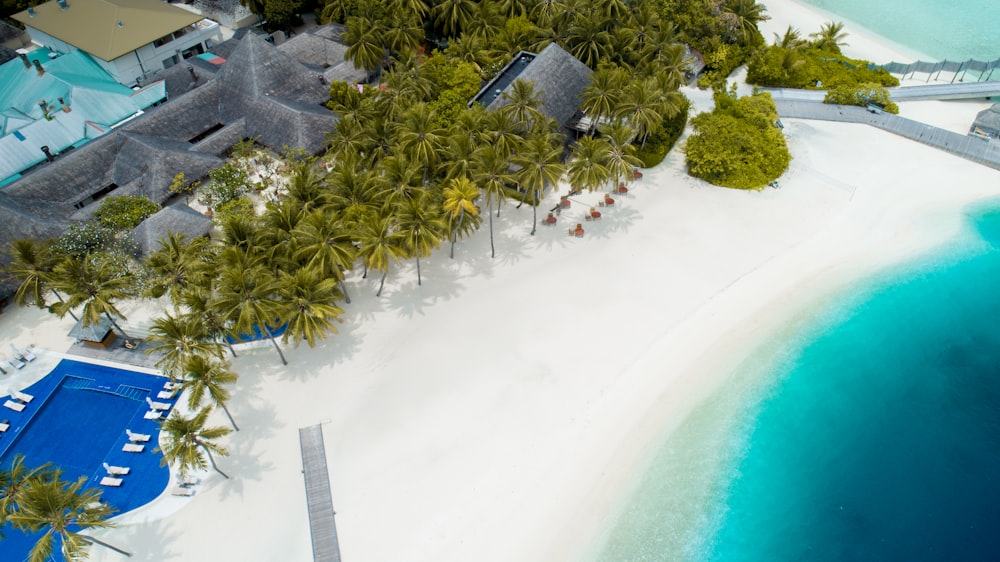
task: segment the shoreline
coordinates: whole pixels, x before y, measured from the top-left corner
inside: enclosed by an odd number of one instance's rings
[[[218,462],[235,477],[229,482],[209,474],[195,498],[176,501],[177,512],[142,511],[100,537],[159,560],[194,560],[213,550],[214,560],[312,560],[296,428],[322,422],[342,557],[354,560],[581,561],[594,546],[584,538],[597,536],[624,504],[664,439],[770,335],[829,292],[946,243],[961,229],[962,208],[999,197],[997,172],[865,126],[789,120],[785,127],[794,160],[779,189],[748,193],[709,186],[685,175],[682,156],[675,150],[599,222],[587,223],[584,239],[566,238],[565,227],[583,212],[576,203],[555,228],[528,237],[532,209],[507,205],[496,220],[497,259],[490,259],[488,226],[456,246],[456,260],[447,259],[447,246],[421,262],[424,284],[418,287],[412,262],[391,269],[383,298],[373,297],[379,281],[353,272],[347,281],[353,297],[338,333],[311,348],[285,349],[290,365],[283,369],[271,348],[247,350],[232,364],[241,377],[230,406],[242,430],[226,439],[231,455]],[[64,321],[38,311],[17,311],[0,325],[0,334],[16,344],[66,349]],[[767,2],[777,33],[793,22],[806,35],[827,20],[820,13],[814,26],[783,0]],[[893,158],[922,162],[928,169],[898,169]],[[117,555],[93,548],[92,560],[117,560]],[[126,313],[134,320],[152,312],[141,304]],[[561,186],[539,210],[553,203],[568,188]],[[578,196],[585,203],[596,200],[595,193]],[[860,35],[848,28],[853,49]]]

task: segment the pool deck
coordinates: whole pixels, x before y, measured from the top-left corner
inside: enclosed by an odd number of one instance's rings
[[[82,343],[74,343],[65,353],[69,355],[83,357],[152,369],[157,369],[156,363],[163,355],[162,351],[147,355],[146,351],[154,346],[144,340],[137,338],[132,338],[137,344],[136,350],[125,348],[123,344],[124,339],[120,337],[114,345],[106,349],[87,346]]]

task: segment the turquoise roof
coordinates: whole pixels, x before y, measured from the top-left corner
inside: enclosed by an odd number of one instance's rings
[[[138,114],[142,110],[165,98],[165,86],[162,80],[140,90],[134,90],[118,83],[88,55],[81,51],[55,56],[45,49],[39,49],[28,55],[31,60],[38,60],[46,72],[39,76],[34,66],[26,69],[19,58],[0,65],[0,186],[9,177],[43,160],[45,156],[39,147],[47,145],[53,154],[107,132],[112,126]],[[59,97],[69,106],[69,113],[62,109]],[[41,106],[40,101],[45,101],[45,109]]]

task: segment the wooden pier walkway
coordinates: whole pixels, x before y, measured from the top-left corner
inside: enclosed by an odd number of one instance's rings
[[[969,160],[996,169],[1000,169],[1000,142],[990,142],[984,139],[968,135],[964,135],[884,112],[873,113],[861,107],[826,104],[810,101],[802,101],[776,98],[775,103],[780,117],[866,124],[945,151]]]
[[[313,553],[315,562],[340,562],[339,544],[336,530],[328,469],[321,425],[315,425],[299,429],[300,442]]]
[[[977,82],[950,84],[932,84],[887,88],[891,99],[896,102],[924,100],[985,99],[991,97],[1000,97],[1000,81]],[[770,93],[775,100],[807,101],[822,102],[826,95],[826,90],[810,90],[790,88],[761,88]]]

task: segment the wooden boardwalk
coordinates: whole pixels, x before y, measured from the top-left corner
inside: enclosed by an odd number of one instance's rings
[[[782,99],[774,99],[780,117],[867,124],[942,150],[980,164],[996,169],[1000,169],[1000,142],[992,142],[973,136],[960,134],[888,113],[873,113],[861,107],[826,104],[817,102]]]
[[[300,442],[313,553],[315,562],[340,562],[339,546],[334,517],[334,513],[322,429],[319,424],[299,429]]]
[[[1000,82],[996,81],[949,84],[930,84],[924,85],[887,88],[891,99],[896,102],[926,100],[983,99],[995,96],[1000,97]],[[826,95],[826,90],[810,90],[791,88],[761,88],[770,93],[775,100],[806,101],[822,102]]]

